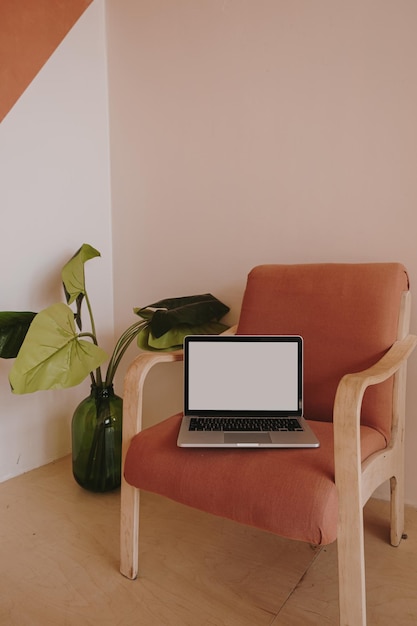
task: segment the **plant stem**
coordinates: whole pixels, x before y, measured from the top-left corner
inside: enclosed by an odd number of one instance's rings
[[[130,344],[144,326],[149,322],[141,320],[142,321],[136,322],[132,325],[121,335],[114,348],[107,370],[105,381],[105,385],[108,386],[112,384],[118,366],[123,356]]]
[[[90,318],[91,332],[90,336],[91,336],[95,345],[99,345],[98,344],[95,325],[94,318],[91,305],[86,290],[84,295]],[[91,372],[91,377],[93,381],[93,384],[102,385],[102,378],[101,369],[99,366],[96,370],[96,379],[94,382],[94,376]]]

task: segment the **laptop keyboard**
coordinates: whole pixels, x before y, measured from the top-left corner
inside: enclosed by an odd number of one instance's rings
[[[189,431],[213,431],[236,432],[282,431],[302,431],[303,429],[299,422],[296,418],[228,418],[225,417],[221,418],[190,418]]]

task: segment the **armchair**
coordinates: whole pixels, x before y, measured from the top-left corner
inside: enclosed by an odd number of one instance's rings
[[[396,546],[400,543],[404,528],[404,442],[406,363],[417,342],[417,336],[408,334],[411,302],[406,269],[399,263],[360,264],[262,265],[249,272],[236,332],[242,334],[301,334],[304,339],[304,413],[320,442],[320,448],[305,450],[194,450],[177,448],[176,441],[181,414],[141,431],[143,385],[148,372],[157,363],[182,360],[182,352],[141,354],[130,366],[125,379],[123,445],[124,476],[121,492],[121,573],[132,579],[138,574],[139,489],[161,494],[184,504],[292,539],[323,545],[337,540],[338,554],[340,625],[366,626],[366,607],[363,520],[363,506],[380,484],[390,480],[391,496],[391,543]],[[233,476],[232,480],[222,481],[224,475]]]

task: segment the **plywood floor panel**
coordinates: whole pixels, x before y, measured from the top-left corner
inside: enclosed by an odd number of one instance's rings
[[[140,578],[134,582],[126,579],[118,572],[119,546],[119,493],[93,494],[83,490],[73,481],[69,458],[67,458],[0,484],[0,626],[97,626],[301,626],[337,626],[338,620],[337,563],[335,544],[316,551],[307,544],[283,540],[273,535],[204,514],[150,494],[142,494]],[[417,509],[408,508],[406,512],[408,539],[395,549],[388,544],[388,503],[372,499],[365,508],[369,624],[373,626],[409,626],[417,624]]]
[[[9,481],[0,485],[0,539],[1,559],[0,624],[14,625],[103,624],[173,626],[204,624],[216,626],[268,626],[317,554],[307,544],[292,542],[192,510],[150,494],[143,494],[141,560],[140,578],[134,582],[123,578],[118,570],[119,520],[119,493],[93,494],[82,490],[72,479],[69,459],[65,459]]]
[[[369,626],[415,626],[417,622],[417,510],[407,506],[405,524],[408,538],[402,541],[398,549],[389,545],[389,503],[373,499],[365,506],[365,538],[367,593],[367,615]],[[336,626],[338,621],[337,559],[336,543],[323,549],[274,621],[272,626]]]

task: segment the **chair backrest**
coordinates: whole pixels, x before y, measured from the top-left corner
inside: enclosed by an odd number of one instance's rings
[[[368,367],[377,361],[397,339],[400,305],[403,292],[408,290],[408,278],[405,267],[398,263],[328,264],[284,265],[263,265],[256,267],[249,273],[238,326],[237,334],[300,334],[304,339],[304,414],[309,420],[332,421],[332,411],[337,385],[343,374],[359,371]],[[393,379],[383,384],[369,388],[365,393],[361,419],[362,423],[377,429],[389,440],[391,431]]]

